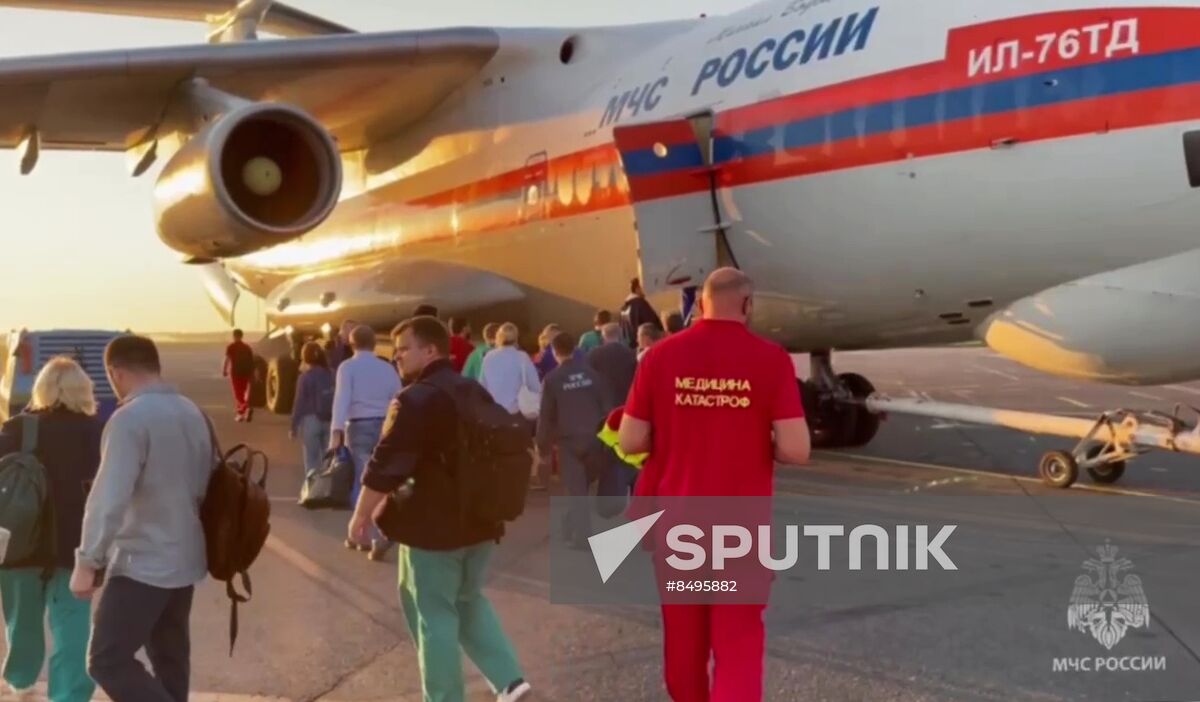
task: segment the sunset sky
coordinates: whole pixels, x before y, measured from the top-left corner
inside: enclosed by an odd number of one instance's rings
[[[33,175],[19,176],[17,154],[0,150],[0,195],[8,212],[3,233],[3,284],[0,288],[0,333],[12,328],[86,327],[127,328],[143,332],[220,330],[225,325],[206,299],[194,272],[177,263],[177,255],[159,243],[152,220],[151,187],[162,163],[137,180],[128,176],[123,155],[43,154]],[[293,0],[290,4],[367,32],[461,25],[550,26],[630,23],[725,13],[749,5],[749,0],[609,0],[605,2],[564,2],[560,0],[439,0],[435,3],[395,0]],[[0,9],[0,57],[203,42],[203,25],[90,15]],[[248,329],[262,328],[261,308],[253,298],[242,297],[238,323]]]

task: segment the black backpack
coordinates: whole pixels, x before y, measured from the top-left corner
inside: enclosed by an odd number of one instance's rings
[[[517,520],[523,513],[529,488],[532,460],[532,439],[527,421],[509,412],[494,400],[480,384],[472,379],[449,373],[438,373],[421,381],[437,388],[453,399],[457,413],[457,445],[446,457],[457,487],[461,512],[466,524],[489,525]]]

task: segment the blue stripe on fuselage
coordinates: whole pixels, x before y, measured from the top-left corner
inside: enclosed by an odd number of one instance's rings
[[[1200,47],[1056,70],[859,107],[790,122],[781,114],[776,125],[737,134],[719,136],[714,139],[714,161],[718,164],[770,154],[782,150],[800,149],[843,140],[888,133],[898,129],[921,127],[966,119],[1119,94],[1200,82]],[[632,177],[658,175],[701,164],[700,151],[693,145],[669,145],[671,150],[667,158],[659,159],[651,149],[622,154],[627,174]]]

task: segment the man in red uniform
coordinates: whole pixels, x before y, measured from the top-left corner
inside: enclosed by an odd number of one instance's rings
[[[620,430],[620,447],[627,454],[650,452],[635,488],[635,497],[772,496],[774,461],[792,464],[807,463],[810,450],[809,435],[792,362],[785,349],[752,333],[746,326],[752,310],[752,284],[746,275],[733,268],[715,270],[706,280],[699,303],[699,322],[655,344],[642,359],[626,404]],[[677,702],[749,702],[762,699],[765,639],[763,617],[764,604],[663,604],[664,672],[669,695]],[[712,682],[708,672],[710,656],[716,657]]]
[[[250,406],[250,391],[254,374],[254,354],[250,346],[243,341],[243,331],[236,328],[233,332],[233,342],[227,346],[223,375],[230,377],[236,405],[237,421],[250,421],[252,417],[252,410]]]

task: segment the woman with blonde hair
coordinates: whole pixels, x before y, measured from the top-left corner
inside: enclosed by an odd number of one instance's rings
[[[3,609],[8,645],[2,676],[11,690],[19,693],[35,685],[45,659],[44,629],[48,613],[53,648],[50,660],[48,697],[55,702],[84,702],[91,699],[96,687],[86,670],[86,654],[90,630],[91,603],[74,598],[69,588],[75,552],[80,543],[87,491],[100,463],[101,422],[96,416],[97,405],[92,381],[76,361],[68,357],[55,357],[42,368],[34,383],[31,400],[25,411],[6,421],[0,429],[0,456],[23,450],[32,451],[46,471],[54,529],[48,530],[37,554],[20,562],[4,564],[0,571],[0,603]]]

